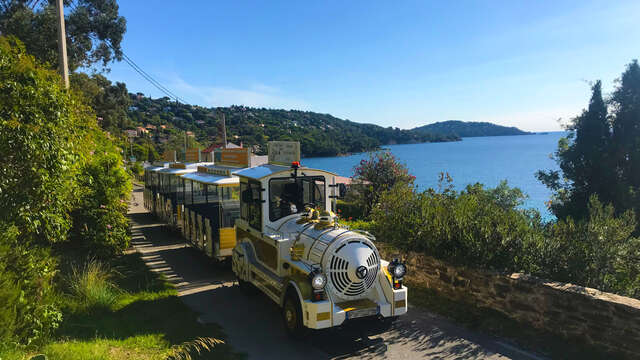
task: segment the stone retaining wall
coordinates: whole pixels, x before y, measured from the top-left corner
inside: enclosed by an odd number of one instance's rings
[[[605,351],[631,358],[640,358],[640,300],[602,292],[594,289],[563,283],[546,281],[520,273],[506,274],[455,267],[430,257],[418,254],[407,254],[406,259],[409,271],[408,277],[412,281],[438,291],[443,296],[463,302],[496,310],[515,320],[539,329],[568,338],[578,339]]]

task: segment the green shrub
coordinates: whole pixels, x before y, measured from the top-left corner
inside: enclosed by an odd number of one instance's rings
[[[127,216],[126,218],[127,204],[126,200],[131,192],[131,179],[122,166],[121,158],[111,148],[111,152],[97,151],[91,159],[81,170],[78,180],[79,192],[78,191],[79,205],[73,212],[74,232],[74,241],[91,254],[101,257],[108,257],[121,252],[129,246],[130,239]]]
[[[59,325],[62,319],[62,315],[58,307],[59,300],[54,288],[54,277],[56,273],[56,262],[50,255],[48,250],[39,246],[28,246],[20,241],[21,237],[17,227],[4,224],[0,224],[0,304],[0,324],[0,343],[9,343],[36,344],[45,341]]]
[[[364,210],[360,204],[356,202],[350,202],[342,200],[337,200],[337,212],[340,218],[350,221],[356,219],[364,219]]]
[[[127,209],[127,202],[132,186],[130,176],[123,167],[123,163],[117,147],[99,131],[94,136],[96,149],[81,168],[76,180],[78,188],[76,196],[77,204],[72,214],[73,224],[73,240],[76,245],[91,255],[106,258],[122,252],[129,246],[130,239],[126,215]]]
[[[364,213],[364,216],[369,216],[372,209],[379,201],[381,194],[398,184],[406,186],[413,184],[415,177],[409,174],[408,169],[405,165],[397,161],[394,155],[387,151],[380,151],[373,153],[369,153],[368,159],[362,159],[358,165],[354,167],[354,174],[353,178],[355,183],[350,186],[356,186],[358,195],[357,202]]]
[[[401,249],[421,252],[457,264],[503,270],[515,270],[514,258],[518,257],[522,252],[523,243],[534,240],[542,234],[531,226],[532,217],[511,205],[519,202],[518,191],[507,191],[505,183],[498,189],[484,189],[482,185],[475,184],[458,193],[449,186],[439,192],[432,190],[417,192],[411,187],[397,186],[382,195],[379,204],[373,211],[371,216],[374,221],[375,232],[379,240],[388,242]]]
[[[94,259],[86,262],[83,266],[74,266],[68,280],[71,298],[71,302],[75,308],[74,310],[85,313],[90,313],[103,310],[109,310],[117,301],[118,297],[122,292],[111,280],[112,274],[108,266],[101,262]]]
[[[636,226],[635,214],[630,210],[617,217],[611,205],[603,206],[594,194],[590,200],[588,208],[589,218],[577,222],[570,218],[549,225],[541,241],[530,245],[526,252],[531,258],[524,261],[528,272],[547,278],[559,281],[575,283],[609,292],[640,298],[640,239],[632,236]]]
[[[353,221],[346,220],[342,220],[342,218],[339,222],[343,225],[347,226],[352,229],[355,230],[362,230],[373,234],[374,230],[375,232],[375,227],[373,222],[372,221],[360,220],[351,220]]]
[[[454,264],[495,270],[524,272],[544,278],[586,286],[633,297],[640,297],[640,239],[632,236],[636,227],[635,216],[631,210],[617,217],[612,206],[603,206],[594,195],[588,208],[589,218],[577,222],[570,218],[558,222],[544,223],[536,211],[519,209],[523,198],[522,193],[502,183],[496,189],[486,189],[480,184],[468,186],[464,191],[456,192],[449,185],[441,186],[440,191],[428,190],[420,193],[406,186],[397,186],[382,195],[379,204],[373,211],[371,228],[379,241],[387,242],[403,250],[420,252]]]
[[[0,37],[0,152],[3,162],[0,172],[0,221],[17,225],[23,241],[49,243],[65,241],[70,225],[69,212],[73,203],[74,179],[89,144],[86,129],[95,125],[95,120],[87,116],[88,111],[74,95],[63,88],[58,73],[41,68],[30,55],[26,54],[22,45],[15,39]]]
[[[131,186],[129,177],[123,169],[120,152],[97,126],[96,116],[77,93],[65,89],[55,71],[48,70],[28,55],[18,40],[0,36],[0,155],[4,162],[0,170],[0,272],[0,325],[0,341],[32,345],[47,339],[58,326],[62,316],[58,308],[58,296],[54,287],[54,278],[58,265],[49,248],[68,241],[70,232],[83,249],[93,249],[100,254],[113,254],[127,247],[129,239],[126,217],[126,198]]]

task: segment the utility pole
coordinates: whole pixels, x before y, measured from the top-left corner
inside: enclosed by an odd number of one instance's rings
[[[226,149],[227,145],[227,141],[226,126],[225,119],[225,115],[223,112],[222,116],[222,120],[223,138],[223,148]]]
[[[66,44],[65,19],[64,21],[64,9],[63,0],[56,0],[58,20],[58,34],[59,56],[60,73],[61,73],[65,87],[65,88],[69,89],[69,81],[68,64]]]

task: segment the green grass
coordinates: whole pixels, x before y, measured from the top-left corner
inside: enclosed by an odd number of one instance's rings
[[[102,311],[111,309],[118,300],[119,296],[122,292],[117,285],[113,283],[112,279],[114,275],[113,271],[105,264],[96,260],[91,260],[80,266],[76,265],[72,267],[71,274],[68,279],[70,294],[68,303],[74,307],[74,312],[89,312]]]
[[[33,355],[43,353],[50,359],[105,359],[128,360],[145,359],[189,358],[184,356],[190,349],[193,355],[199,350],[203,353],[196,359],[239,359],[244,357],[229,346],[215,339],[224,340],[224,335],[221,328],[213,324],[204,325],[197,322],[197,314],[190,309],[178,298],[176,290],[165,280],[148,269],[138,253],[120,256],[109,267],[95,263],[86,265],[71,272],[70,281],[70,293],[66,300],[63,322],[54,341],[35,349],[20,350],[12,349],[0,351],[0,359],[28,359]],[[197,347],[198,343],[212,346]]]

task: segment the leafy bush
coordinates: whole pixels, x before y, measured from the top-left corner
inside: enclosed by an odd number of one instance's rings
[[[588,210],[589,218],[577,221],[570,218],[558,222],[544,223],[536,211],[517,209],[523,199],[522,193],[502,183],[497,188],[487,189],[478,184],[468,186],[465,190],[457,192],[445,184],[440,191],[430,190],[418,192],[408,186],[397,186],[382,195],[379,204],[372,212],[372,229],[378,240],[387,242],[403,250],[421,252],[454,264],[495,270],[524,272],[552,280],[567,282],[633,297],[640,297],[640,239],[632,237],[636,227],[635,216],[631,210],[617,217],[612,206],[603,206],[593,195]]]
[[[16,40],[0,37],[0,151],[4,163],[0,170],[0,221],[15,224],[20,230],[20,236],[27,241],[37,241],[43,243],[52,243],[66,240],[70,225],[69,212],[73,204],[70,200],[74,192],[74,179],[88,143],[85,129],[96,120],[86,118],[86,108],[61,85],[59,75],[38,66],[32,57],[24,53],[24,47]]]
[[[61,320],[54,280],[58,265],[49,248],[67,242],[73,223],[74,239],[101,254],[110,254],[122,250],[128,243],[125,199],[131,186],[129,178],[122,168],[119,149],[113,146],[97,126],[96,117],[77,94],[64,88],[57,73],[46,69],[25,53],[23,46],[16,39],[0,37],[0,151],[4,164],[0,169],[0,269],[0,296],[3,305],[0,311],[3,329],[0,333],[2,343],[9,342],[31,344],[43,341],[57,328]]]
[[[380,151],[375,153],[370,153],[368,159],[363,159],[354,169],[354,179],[357,184],[360,195],[358,201],[359,205],[363,210],[365,215],[368,216],[373,206],[378,203],[380,195],[385,191],[389,190],[397,184],[411,185],[416,178],[409,174],[406,166],[398,162],[395,157],[388,151]]]
[[[361,204],[358,202],[347,201],[341,200],[337,200],[337,211],[340,218],[347,220],[360,219],[364,219],[364,213]]]
[[[97,151],[88,163],[82,168],[78,181],[79,191],[78,189],[79,205],[73,212],[74,230],[74,240],[89,253],[102,257],[107,257],[121,252],[127,248],[130,240],[128,222],[126,217],[127,205],[126,200],[131,190],[131,179],[122,166],[121,158],[113,151],[109,152]]]
[[[590,200],[588,209],[589,219],[574,222],[571,217],[548,226],[542,241],[530,244],[525,253],[530,254],[528,259],[524,259],[523,264],[528,272],[553,280],[576,283],[582,285],[637,298],[640,297],[640,239],[632,236],[636,226],[635,216],[631,210],[617,216],[612,205],[603,206],[594,194]]]
[[[58,298],[55,292],[53,280],[56,273],[56,263],[47,250],[39,246],[28,246],[20,241],[21,237],[17,227],[0,224],[0,301],[1,305],[0,310],[0,343],[8,343],[12,342],[25,344],[40,343],[48,338],[59,325],[62,319],[62,315],[58,307]]]
[[[409,187],[401,185],[395,187],[381,196],[379,204],[373,211],[371,216],[375,224],[375,232],[379,240],[388,242],[401,249],[422,252],[453,263],[501,270],[514,268],[514,259],[520,255],[524,241],[533,241],[542,235],[531,226],[532,217],[524,212],[515,208],[521,197],[519,190],[509,190],[505,183],[496,189],[486,189],[480,184],[471,185],[459,193],[453,190],[449,183],[440,193],[431,189],[420,193]]]
[[[112,274],[110,269],[103,263],[94,259],[86,262],[83,266],[77,266],[73,267],[69,280],[69,287],[71,294],[71,299],[76,311],[87,313],[103,310],[108,310],[115,304],[121,291],[111,280]]]

